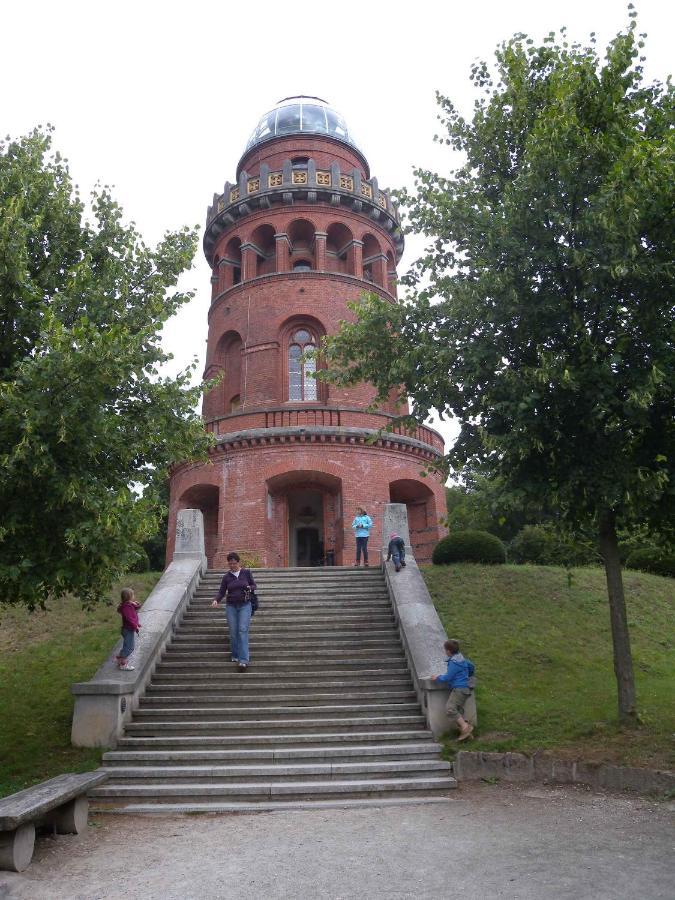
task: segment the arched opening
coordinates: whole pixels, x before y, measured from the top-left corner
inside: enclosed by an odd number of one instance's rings
[[[382,287],[386,287],[379,276],[379,272],[381,268],[381,259],[382,253],[380,245],[376,238],[371,234],[366,234],[363,238],[363,279],[372,283],[378,284]]]
[[[275,231],[273,225],[265,224],[256,228],[251,236],[250,242],[254,248],[256,261],[255,276],[259,276],[271,273],[276,270],[276,260]]]
[[[243,341],[240,335],[233,331],[228,331],[221,338],[216,346],[215,351],[208,370],[210,376],[222,372],[222,378],[220,384],[205,395],[203,406],[203,414],[205,418],[210,419],[219,417],[234,411],[241,406],[241,381]],[[236,408],[232,406],[236,399]]]
[[[290,258],[291,268],[294,269],[295,263],[298,262],[308,266],[312,269],[316,268],[315,251],[315,229],[311,222],[305,219],[298,219],[291,223],[287,229],[290,251]]]
[[[220,276],[219,284],[223,291],[241,282],[242,259],[241,244],[241,239],[237,237],[233,237],[227,244],[221,261]]]
[[[304,567],[340,564],[342,549],[342,522],[341,479],[323,472],[307,470],[295,470],[278,475],[267,480],[268,502],[268,531],[274,551],[275,564]]]
[[[438,540],[438,520],[434,493],[426,483],[412,479],[402,479],[390,482],[390,503],[404,503],[407,508],[409,532],[414,554],[418,561],[429,561],[435,544]]]
[[[352,244],[353,238],[352,232],[343,223],[334,223],[327,228],[326,252],[327,270],[354,275],[353,252]]]
[[[187,509],[201,509],[204,519],[205,550],[209,567],[213,565],[214,556],[218,548],[218,523],[219,501],[219,487],[209,484],[198,484],[190,487],[179,497],[178,510]]]

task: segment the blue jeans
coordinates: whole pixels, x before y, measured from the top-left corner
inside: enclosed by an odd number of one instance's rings
[[[359,564],[361,559],[361,554],[363,551],[363,557],[366,564],[368,563],[368,536],[361,537],[357,536],[356,539],[356,563]]]
[[[125,660],[133,653],[135,642],[135,631],[131,629],[122,628],[123,645],[120,654],[120,658]]]
[[[252,608],[250,601],[239,606],[226,602],[226,614],[230,638],[231,654],[232,658],[247,664],[249,660],[249,629],[252,613]]]
[[[405,565],[405,553],[400,554],[395,552],[392,555],[392,559],[397,570],[403,565]]]

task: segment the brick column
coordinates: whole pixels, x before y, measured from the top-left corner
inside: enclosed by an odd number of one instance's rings
[[[250,243],[244,243],[241,245],[242,261],[242,281],[250,280],[256,276],[257,262],[257,254],[254,245]]]
[[[348,266],[351,273],[358,278],[363,278],[363,241],[354,240],[348,250]]]
[[[315,234],[315,269],[318,271],[326,271],[327,267],[326,262],[326,249],[327,233],[317,231]]]
[[[280,232],[275,235],[276,263],[276,272],[288,272],[290,269],[290,251],[287,233]]]
[[[382,254],[372,260],[372,267],[374,282],[382,288],[387,289],[388,285],[387,260],[386,255]]]

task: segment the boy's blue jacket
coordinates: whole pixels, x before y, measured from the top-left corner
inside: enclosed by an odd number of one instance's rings
[[[475,666],[469,659],[465,659],[461,653],[456,653],[448,659],[447,668],[447,672],[436,679],[437,682],[447,683],[451,689],[458,688],[469,688],[468,679],[475,673]]]

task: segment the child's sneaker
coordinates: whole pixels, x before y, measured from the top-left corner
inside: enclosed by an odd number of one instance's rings
[[[135,667],[131,665],[127,664],[125,665],[120,665],[118,668],[122,671],[135,671]]]

